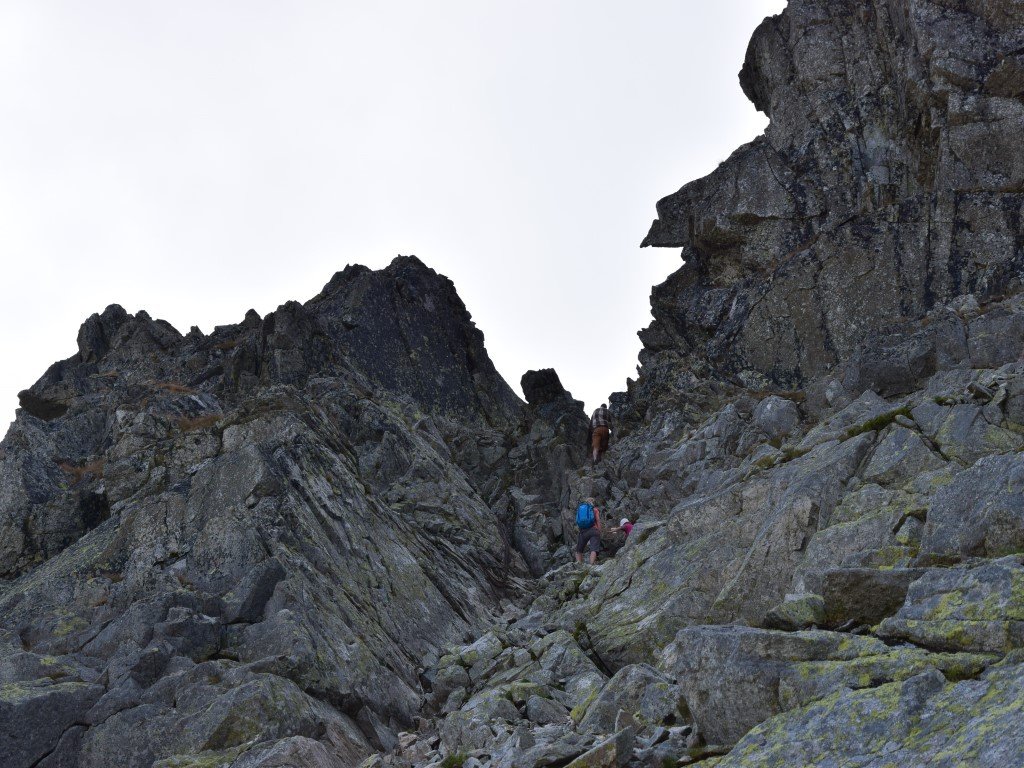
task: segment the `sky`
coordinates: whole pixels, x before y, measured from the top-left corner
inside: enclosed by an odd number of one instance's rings
[[[29,387],[53,362],[75,354],[77,329],[88,316],[114,303],[167,320],[181,331],[239,322],[250,307],[264,315],[290,299],[306,301],[348,263],[385,267],[397,254],[413,254],[452,279],[486,341],[492,360],[516,391],[525,370],[554,366],[566,387],[592,410],[637,373],[638,331],[650,323],[649,291],[683,263],[676,249],[639,249],[661,197],[710,172],[736,148],[762,132],[767,122],[744,97],[736,79],[750,35],[762,18],[782,10],[785,0],[521,0],[501,3],[482,0],[273,1],[269,0],[0,0],[0,424],[13,419],[19,390]]]

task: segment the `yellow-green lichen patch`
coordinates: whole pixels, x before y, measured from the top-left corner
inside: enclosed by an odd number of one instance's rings
[[[231,765],[247,747],[239,747],[231,749],[216,751],[205,751],[192,755],[176,755],[156,761],[151,768],[225,768]]]
[[[843,688],[856,689],[871,688],[888,683],[901,681],[932,668],[938,669],[950,681],[973,679],[998,659],[997,655],[964,653],[933,653],[917,648],[898,648],[845,661],[832,660],[800,662],[781,673],[779,685],[779,700],[784,710],[794,708],[831,694]]]
[[[90,687],[88,683],[76,682],[66,682],[54,683],[48,678],[27,682],[13,682],[0,685],[0,702],[8,704],[19,704],[33,699],[50,696],[56,694],[71,694]]]
[[[860,424],[854,425],[847,429],[844,435],[844,439],[849,439],[868,432],[879,431],[893,423],[897,417],[902,416],[909,418],[911,414],[909,406],[904,406],[882,413]]]
[[[983,754],[999,754],[999,765],[1024,765],[1024,742],[1018,726],[1024,713],[1024,671],[1019,664],[1007,667],[995,666],[979,678],[956,683],[944,682],[931,671],[902,681],[860,691],[841,690],[805,706],[774,717],[751,730],[721,762],[719,768],[777,768],[850,765],[895,766],[913,765],[954,766],[961,768],[981,764]],[[946,661],[963,661],[950,654]]]
[[[1017,626],[1019,622],[944,620],[936,621],[895,618],[885,620],[881,626],[887,635],[906,638],[924,647],[941,651],[971,651],[985,653],[1006,653],[1018,645],[1018,639],[1024,636],[1024,628]]]
[[[578,724],[583,718],[587,710],[597,697],[600,691],[600,686],[593,686],[585,698],[570,711],[570,716],[574,723]]]
[[[84,618],[77,616],[71,616],[60,619],[53,630],[53,635],[58,638],[65,637],[74,633],[82,631],[90,626]]]

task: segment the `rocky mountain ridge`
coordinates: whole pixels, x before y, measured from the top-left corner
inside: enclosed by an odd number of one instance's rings
[[[55,365],[21,397],[22,407],[0,450],[0,548],[4,699],[3,747],[14,765],[144,765],[186,754],[287,737],[315,737],[346,763],[393,744],[396,730],[411,724],[421,705],[417,668],[423,657],[482,629],[522,592],[523,579],[546,568],[562,537],[542,511],[562,503],[557,467],[581,462],[583,447],[563,436],[586,428],[582,410],[549,374],[534,406],[522,403],[495,371],[452,284],[413,258],[398,258],[384,271],[347,268],[306,304],[290,302],[263,319],[251,311],[239,325],[182,335],[166,323],[111,307],[81,326],[78,355]]]
[[[1024,361],[1020,154],[1024,9],[1012,0],[793,1],[755,32],[740,79],[746,93],[773,119],[768,131],[709,175],[661,201],[647,244],[683,248],[684,266],[654,291],[638,379],[612,400],[623,428],[600,466],[585,464],[586,415],[550,369],[523,375],[524,404],[498,376],[453,285],[413,258],[401,257],[381,271],[349,266],[312,299],[202,335],[112,307],[83,324],[77,355],[54,366],[22,396],[18,419],[0,446],[0,753],[15,768],[336,766],[456,768],[570,766],[1024,766]],[[594,568],[570,565],[575,503],[595,495],[607,519],[635,518],[629,539],[605,530],[605,558]]]

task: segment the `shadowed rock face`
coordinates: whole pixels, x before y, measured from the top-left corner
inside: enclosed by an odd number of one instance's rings
[[[495,370],[484,349],[483,340],[449,280],[422,265],[415,257],[399,257],[384,271],[351,266],[334,277],[321,294],[305,304],[290,301],[263,319],[251,310],[240,325],[219,327],[207,337],[195,329],[184,337],[165,321],[153,320],[144,311],[132,317],[117,305],[89,318],[78,333],[79,354],[52,366],[34,386],[20,395],[23,414],[6,440],[19,482],[4,484],[5,514],[0,524],[8,534],[6,545],[0,545],[0,577],[15,575],[26,564],[51,556],[80,535],[103,503],[73,487],[66,480],[98,479],[123,433],[149,429],[152,441],[170,434],[204,433],[235,408],[273,387],[304,389],[312,382],[327,395],[347,393],[353,402],[370,399],[373,393],[402,402],[403,407],[488,433],[500,442],[518,430],[525,412],[523,404]],[[124,497],[137,488],[121,488],[122,483],[144,482],[146,477],[128,479],[121,461],[106,467],[105,497]],[[474,470],[480,463],[469,457],[465,467]],[[140,437],[135,448],[152,447]]]
[[[521,386],[530,408],[554,426],[569,446],[586,448],[586,439],[588,434],[589,424],[582,402],[573,399],[571,395],[562,385],[556,371],[552,369],[525,372],[521,380]]]
[[[1024,10],[1015,2],[793,0],[781,15],[764,20],[752,38],[739,80],[747,96],[772,120],[764,135],[739,149],[714,172],[663,199],[644,245],[681,248],[685,265],[652,293],[654,323],[642,333],[640,399],[673,386],[675,363],[702,376],[711,375],[758,388],[801,388],[849,357],[874,332],[922,315],[956,296],[973,292],[981,303],[1020,291],[1024,248],[1021,219],[1024,196],[1022,69]]]
[[[410,395],[426,409],[454,414],[460,418],[483,419],[498,426],[515,425],[523,404],[499,375],[484,348],[482,333],[476,328],[450,280],[424,267],[415,257],[398,258],[385,270],[377,272],[354,265],[337,274],[308,306],[347,360],[367,375],[374,384],[394,393]]]

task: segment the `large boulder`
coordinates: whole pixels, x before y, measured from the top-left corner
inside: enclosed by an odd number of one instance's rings
[[[800,413],[797,405],[791,400],[772,395],[759,402],[753,412],[753,424],[773,440],[780,440],[789,436],[800,422]]]
[[[903,605],[910,584],[926,573],[924,569],[837,568],[825,571],[821,578],[824,605],[825,625],[835,628],[841,626],[873,625],[897,612]]]
[[[699,733],[710,744],[731,745],[756,725],[784,711],[802,706],[845,689],[873,687],[887,681],[902,680],[935,668],[954,678],[976,676],[995,660],[993,656],[974,654],[934,654],[911,648],[892,649],[877,639],[823,631],[781,632],[735,626],[701,626],[682,629],[663,655],[661,666],[678,681]]]
[[[770,719],[746,735],[731,752],[717,763],[718,768],[787,768],[791,766],[857,765],[861,768],[950,764],[986,768],[996,768],[1024,763],[1024,739],[1017,724],[1024,713],[1024,665],[991,668],[981,679],[950,683],[934,668],[907,679],[861,690],[840,689],[828,697]]]
[[[882,621],[878,631],[882,638],[906,641],[937,650],[1006,653],[1024,645],[1024,569],[1020,555],[964,567],[931,570],[910,586],[905,603],[895,615]]]
[[[921,544],[921,561],[954,562],[970,556],[994,557],[1024,551],[1024,456],[1016,453],[984,457],[970,468],[956,475],[952,482],[937,492],[928,513]]]
[[[638,722],[649,725],[671,725],[684,720],[687,714],[681,690],[662,674],[648,665],[630,665],[619,670],[608,682],[587,709],[578,726],[584,732],[608,733],[613,730],[620,710],[632,715]]]
[[[0,686],[0,752],[5,755],[4,765],[13,768],[32,768],[55,749],[65,732],[84,721],[85,714],[103,693],[103,686],[82,682],[57,682],[47,679],[36,682],[6,683]]]
[[[733,744],[754,726],[783,710],[779,692],[780,679],[786,671],[802,661],[848,661],[863,656],[885,654],[886,648],[880,641],[834,633],[813,631],[790,633],[735,626],[700,626],[682,629],[665,652],[662,665],[678,682],[699,731],[710,744]]]

